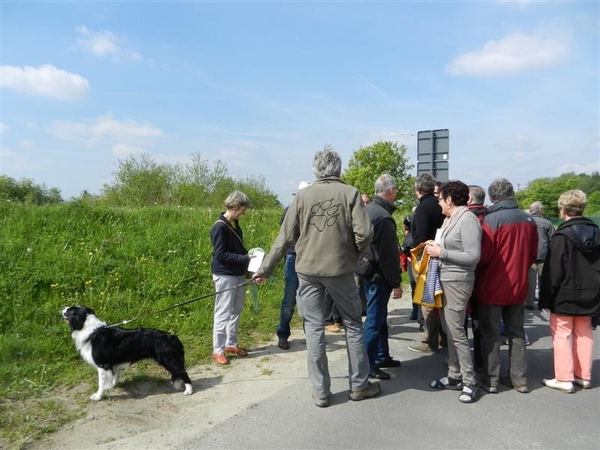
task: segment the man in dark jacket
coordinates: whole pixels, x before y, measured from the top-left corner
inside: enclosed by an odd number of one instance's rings
[[[551,221],[544,216],[544,205],[539,201],[535,201],[530,205],[529,212],[537,226],[538,234],[538,250],[536,260],[529,270],[529,282],[528,293],[525,308],[529,310],[534,310],[536,287],[540,279],[550,240],[554,232],[554,227]]]
[[[488,189],[488,196],[493,203],[483,221],[481,258],[478,266],[475,283],[476,297],[479,303],[478,307],[483,363],[481,378],[482,387],[490,393],[497,393],[500,376],[499,342],[498,338],[501,319],[503,320],[508,338],[510,361],[510,380],[506,380],[519,392],[528,394],[527,379],[527,366],[524,323],[524,304],[527,293],[529,268],[536,258],[538,241],[537,228],[529,214],[520,210],[514,198],[514,187],[507,179],[497,179],[491,183]]]
[[[394,201],[398,191],[395,180],[392,176],[384,174],[375,181],[375,196],[372,202],[367,205],[366,209],[374,229],[374,236],[371,244],[376,260],[376,272],[371,278],[363,277],[363,286],[367,299],[367,312],[364,327],[364,336],[370,364],[370,377],[386,380],[390,378],[389,374],[381,370],[381,368],[399,367],[401,363],[390,356],[389,352],[387,318],[389,297],[393,293],[393,298],[400,298],[402,294],[400,268],[400,256],[397,238],[397,226],[391,214],[395,211]]]
[[[414,247],[428,240],[434,240],[436,232],[441,226],[445,218],[440,207],[438,198],[433,194],[436,184],[436,180],[429,174],[420,174],[415,181],[415,192],[419,200],[419,204],[415,210],[411,227],[411,232]],[[441,327],[439,312],[432,308],[422,304],[421,307],[425,326],[423,335],[420,343],[408,346],[409,350],[422,353],[432,353],[436,351],[439,346]]]
[[[542,380],[547,387],[570,393],[575,391],[574,384],[586,389],[591,388],[591,377],[593,354],[593,334],[590,319],[600,313],[600,230],[590,219],[581,216],[587,204],[586,194],[579,190],[571,190],[562,194],[558,199],[559,213],[564,222],[559,226],[551,239],[542,274],[539,307],[550,311],[550,327],[553,340],[555,378]]]

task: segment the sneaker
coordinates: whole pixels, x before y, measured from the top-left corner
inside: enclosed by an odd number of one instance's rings
[[[334,333],[338,333],[342,331],[340,327],[336,324],[330,324],[325,326],[325,331],[331,332]]]
[[[574,393],[575,389],[572,381],[561,381],[554,379],[543,379],[542,382],[547,387],[558,390],[565,393]]]
[[[464,385],[461,393],[458,398],[461,403],[472,403],[476,401],[479,397],[480,392],[479,388],[473,385]]]
[[[212,359],[217,363],[221,365],[225,365],[229,364],[229,361],[226,356],[222,353],[214,353],[216,354],[212,354]]]
[[[591,389],[592,385],[591,386],[591,381],[582,379],[580,378],[575,378],[573,382],[573,384],[583,388],[584,389]]]
[[[421,342],[422,343],[411,345],[407,348],[411,351],[419,353],[424,353],[431,354],[435,351],[431,349],[429,345],[426,344]]]
[[[351,391],[349,398],[354,401],[359,401],[367,398],[371,398],[376,396],[380,394],[381,390],[379,383],[369,383],[366,388],[361,390]]]
[[[370,371],[369,376],[371,378],[376,378],[382,380],[386,380],[390,379],[390,375],[387,373],[376,367]]]
[[[284,338],[280,338],[278,341],[278,346],[279,348],[284,350],[288,350],[290,347],[288,340]]]
[[[312,397],[317,407],[325,408],[325,407],[329,406],[329,401],[330,397],[328,396],[324,398],[319,397],[314,393],[313,392]]]
[[[225,347],[225,351],[228,353],[233,354],[239,357],[246,357],[249,353],[244,349],[237,347]]]
[[[514,384],[510,378],[509,376],[501,376],[500,378],[500,382],[504,385],[511,388],[514,388],[517,392],[522,393],[528,393],[530,392],[529,388],[525,385]]]
[[[488,393],[491,394],[498,394],[498,388],[495,386],[489,386],[485,385],[481,387]]]
[[[401,362],[397,360],[395,360],[391,357],[386,358],[382,363],[377,363],[376,366],[380,368],[394,368],[399,367],[401,366]]]

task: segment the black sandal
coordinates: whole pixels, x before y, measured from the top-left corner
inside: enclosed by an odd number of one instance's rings
[[[459,390],[463,388],[463,384],[461,379],[456,379],[449,377],[445,376],[435,380],[430,383],[430,388],[439,390],[444,389]]]
[[[480,391],[478,387],[470,385],[464,385],[461,393],[458,398],[461,403],[473,403],[478,399]]]

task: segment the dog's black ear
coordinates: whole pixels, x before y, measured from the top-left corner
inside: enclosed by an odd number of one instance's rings
[[[82,329],[85,323],[86,319],[88,315],[93,314],[89,308],[85,307],[77,306],[66,308],[66,310],[62,313],[69,324],[71,331],[76,331]]]

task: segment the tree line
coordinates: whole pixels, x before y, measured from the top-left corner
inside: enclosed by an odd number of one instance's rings
[[[225,164],[218,160],[211,164],[198,153],[192,153],[190,163],[157,163],[147,154],[128,157],[119,161],[112,181],[104,185],[100,193],[96,195],[83,192],[78,198],[69,199],[101,202],[107,206],[125,207],[172,206],[188,206],[221,207],[223,199],[234,190],[241,190],[249,196],[256,208],[282,207],[276,195],[267,186],[263,177],[231,177]],[[372,196],[375,180],[385,172],[395,177],[398,188],[397,205],[401,214],[408,213],[417,202],[414,192],[414,177],[410,173],[414,167],[406,156],[406,147],[390,141],[379,141],[372,145],[359,148],[354,152],[342,177],[345,182]],[[546,216],[558,217],[557,199],[565,190],[580,189],[588,196],[587,216],[600,216],[600,172],[575,174],[571,172],[559,176],[534,179],[515,194],[520,208],[527,209],[532,202],[541,201],[545,206]],[[40,205],[56,204],[64,201],[59,189],[36,184],[30,179],[15,180],[7,176],[0,176],[0,199]]]

